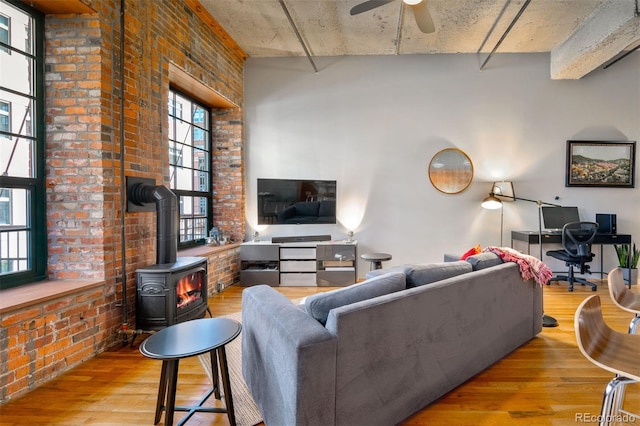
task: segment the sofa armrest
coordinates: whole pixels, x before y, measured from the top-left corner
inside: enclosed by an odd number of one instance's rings
[[[335,423],[335,386],[337,339],[319,323],[271,287],[260,285],[244,289],[242,300],[242,369],[244,378],[263,416],[265,423],[269,425],[330,425]]]
[[[292,205],[287,207],[283,210],[277,214],[277,219],[278,223],[283,223],[287,220],[294,217],[296,214],[297,210],[295,206],[296,205]]]

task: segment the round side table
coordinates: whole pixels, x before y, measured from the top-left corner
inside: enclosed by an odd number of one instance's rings
[[[382,269],[382,261],[392,260],[392,255],[385,253],[368,253],[366,254],[362,254],[361,257],[363,260],[371,262],[370,270]]]
[[[184,322],[170,326],[148,337],[141,345],[139,350],[145,357],[162,360],[162,367],[155,416],[154,424],[159,423],[163,408],[165,412],[165,426],[173,425],[174,411],[185,411],[189,413],[177,424],[182,425],[195,413],[200,412],[227,413],[231,425],[235,425],[235,417],[225,349],[225,345],[235,339],[241,333],[241,324],[235,321],[225,318],[204,318]],[[212,389],[199,401],[197,406],[175,406],[175,401],[179,359],[200,355],[206,352],[210,352],[213,383]],[[203,407],[204,402],[214,393],[217,400],[221,398],[217,370],[218,361],[220,369],[226,408]]]

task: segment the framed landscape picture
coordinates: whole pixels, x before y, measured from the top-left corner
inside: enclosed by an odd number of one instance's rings
[[[635,163],[635,141],[576,141],[568,140],[567,145],[566,187],[619,187],[634,188]]]

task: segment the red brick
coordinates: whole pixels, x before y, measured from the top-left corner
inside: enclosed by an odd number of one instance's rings
[[[203,22],[198,22],[180,1],[139,0],[125,3],[126,35],[125,58],[126,68],[121,82],[118,68],[119,33],[111,25],[119,19],[119,2],[112,0],[92,0],[98,14],[48,16],[46,22],[46,61],[51,70],[46,76],[46,179],[57,184],[47,190],[47,228],[49,243],[49,271],[51,279],[98,279],[106,281],[105,287],[77,295],[72,303],[56,301],[46,303],[46,317],[35,320],[42,315],[40,309],[27,309],[3,315],[0,325],[25,330],[8,340],[13,349],[28,352],[23,365],[1,376],[8,398],[24,392],[37,381],[49,379],[121,340],[116,331],[122,317],[120,275],[122,266],[120,218],[125,217],[127,310],[132,315],[135,311],[135,270],[155,261],[155,217],[150,213],[134,214],[121,211],[120,162],[124,160],[124,175],[150,178],[159,183],[168,185],[165,109],[169,83],[168,64],[173,63],[191,71],[202,81],[239,105],[243,104],[243,63]],[[217,142],[230,149],[214,151],[214,168],[224,190],[216,199],[215,223],[221,223],[224,231],[239,238],[244,235],[243,142],[242,110],[216,111]],[[209,272],[210,292],[221,279],[227,286],[238,279],[238,249],[232,249],[220,255]],[[126,108],[122,118],[119,108],[119,87],[125,87],[124,99]],[[120,152],[120,124],[125,128],[125,152]],[[16,378],[15,373],[25,374],[27,365],[33,369],[31,383],[26,377]],[[80,340],[77,345],[70,344],[71,335]],[[154,25],[142,25],[151,19]],[[155,45],[149,49],[149,40]]]

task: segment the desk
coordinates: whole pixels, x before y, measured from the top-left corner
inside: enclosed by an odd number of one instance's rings
[[[241,326],[238,322],[224,318],[207,318],[188,321],[170,326],[148,337],[142,344],[139,350],[145,357],[163,360],[155,416],[154,424],[159,423],[163,409],[165,413],[165,426],[173,425],[174,411],[187,411],[188,413],[177,425],[182,425],[196,412],[227,413],[230,424],[235,426],[235,418],[225,350],[225,345],[234,339],[240,334]],[[214,382],[212,388],[199,402],[196,406],[183,407],[175,405],[175,401],[179,359],[198,355],[210,352],[211,359],[212,375]],[[221,376],[226,408],[203,407],[204,402],[213,394],[220,400],[220,391],[217,370],[217,361],[219,361]]]
[[[629,234],[596,234],[593,244],[600,245],[600,269],[601,279],[604,278],[603,264],[602,247],[604,245],[618,245],[623,244],[630,245],[633,237]],[[538,244],[539,240],[539,231],[511,231],[511,247],[513,247],[515,241],[527,242],[527,254],[530,254],[530,244]],[[562,244],[562,233],[552,233],[542,231],[542,244]]]

